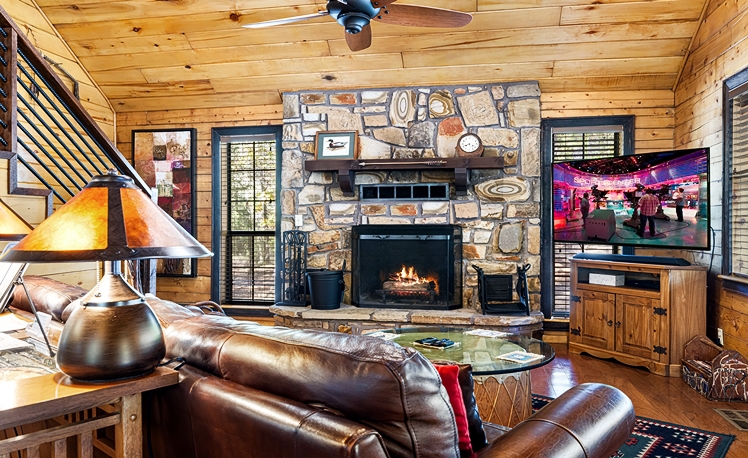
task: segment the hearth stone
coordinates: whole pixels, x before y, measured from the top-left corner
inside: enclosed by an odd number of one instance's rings
[[[331,331],[349,330],[354,334],[359,334],[364,331],[415,326],[439,326],[490,329],[505,332],[538,336],[542,334],[543,316],[540,311],[533,311],[530,316],[517,316],[483,315],[477,310],[465,308],[447,311],[435,310],[401,310],[374,308],[365,308],[343,305],[339,309],[329,310],[314,310],[309,307],[296,307],[274,306],[269,309],[274,316],[276,325],[293,328],[316,329]]]

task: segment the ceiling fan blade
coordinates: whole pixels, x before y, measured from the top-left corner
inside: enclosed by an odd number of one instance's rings
[[[360,51],[367,48],[371,46],[372,40],[372,31],[370,25],[366,25],[358,34],[345,33],[345,38],[347,43],[350,50],[355,52]]]
[[[262,28],[293,23],[315,18],[321,17],[330,15],[327,11],[318,11],[317,13],[280,19],[248,24],[243,25],[242,27],[247,28]]]
[[[472,15],[465,13],[456,11],[437,8],[400,4],[392,4],[379,12],[381,13],[372,19],[389,24],[406,26],[429,27],[447,28],[452,27],[461,27],[470,23],[472,19]]]

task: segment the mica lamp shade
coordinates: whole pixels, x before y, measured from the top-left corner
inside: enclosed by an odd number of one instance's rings
[[[18,241],[30,233],[34,228],[29,224],[9,207],[1,198],[0,201],[0,241]]]
[[[83,190],[56,211],[16,245],[2,260],[10,262],[60,262],[83,261],[113,261],[154,258],[191,258],[211,256],[211,253],[137,187],[129,177],[117,175],[95,176]]]
[[[24,238],[0,260],[11,262],[29,262],[111,261],[105,263],[105,274],[96,286],[82,298],[66,322],[58,343],[57,364],[62,372],[76,379],[95,382],[135,377],[151,372],[166,355],[163,334],[158,320],[142,296],[123,279],[120,273],[120,261],[145,258],[189,258],[211,256],[210,252],[159,207],[127,177],[112,174],[96,177],[80,192]]]

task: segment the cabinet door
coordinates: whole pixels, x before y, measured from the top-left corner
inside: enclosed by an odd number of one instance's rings
[[[604,349],[611,350],[615,350],[614,329],[613,325],[615,302],[615,295],[596,291],[579,291],[580,302],[573,307],[577,307],[577,311],[576,315],[577,321],[576,325],[579,329],[579,335],[570,335],[572,341]]]
[[[615,349],[620,352],[650,359],[654,361],[665,361],[665,349],[661,342],[661,320],[664,316],[654,312],[659,309],[660,301],[655,299],[643,297],[618,294],[616,298],[616,344]]]

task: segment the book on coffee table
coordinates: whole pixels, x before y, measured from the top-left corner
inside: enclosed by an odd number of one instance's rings
[[[505,354],[497,356],[496,358],[513,362],[518,363],[527,363],[542,359],[545,355],[518,350]]]

